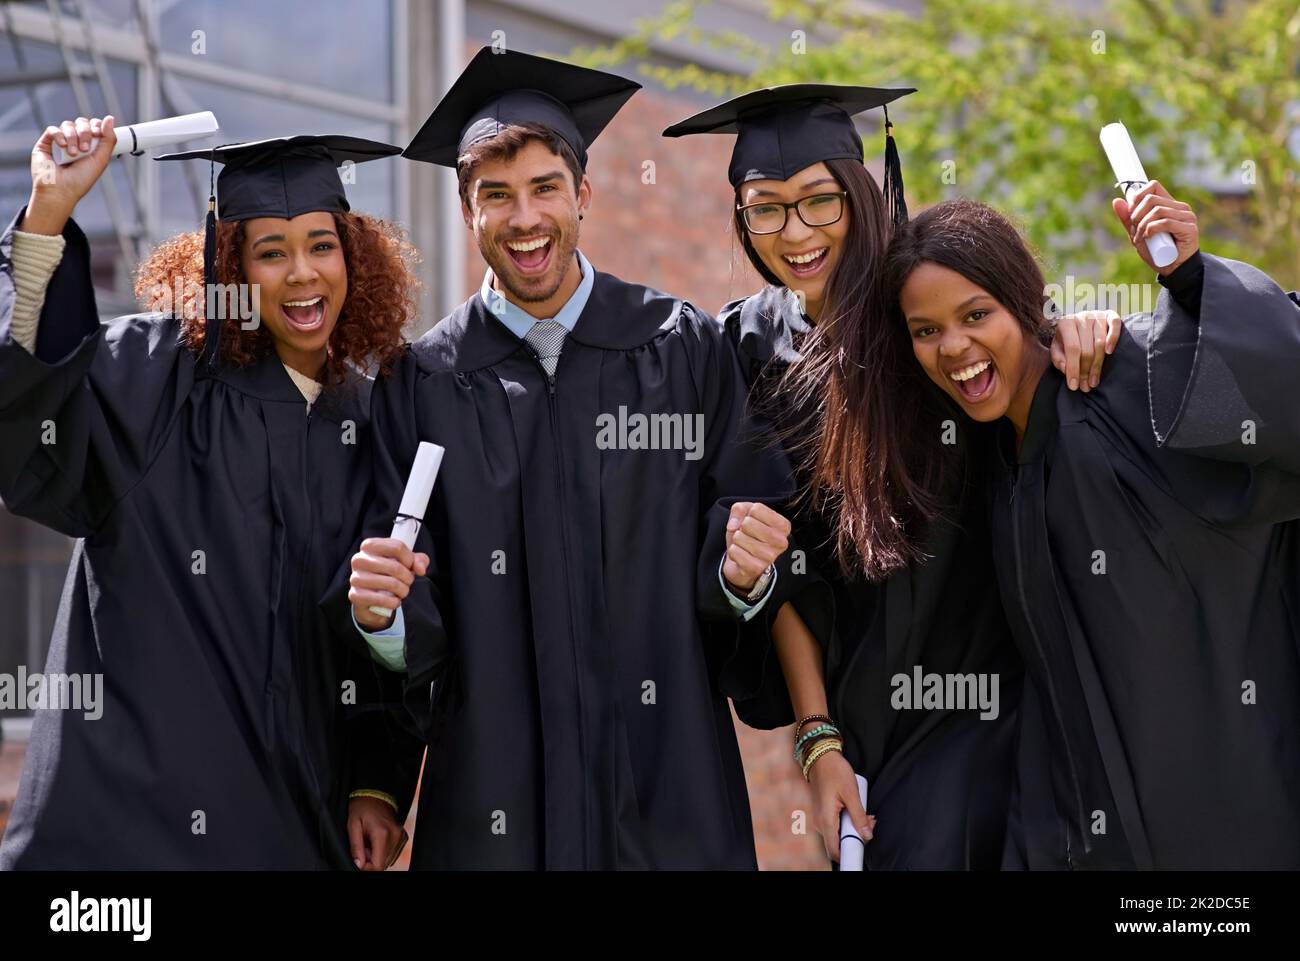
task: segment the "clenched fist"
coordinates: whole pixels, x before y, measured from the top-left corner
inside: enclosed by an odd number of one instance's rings
[[[391,626],[394,616],[384,617],[370,610],[371,605],[395,611],[408,595],[415,578],[426,574],[430,562],[427,554],[414,552],[401,541],[393,538],[370,538],[363,541],[359,552],[352,556],[348,598],[353,607],[354,617],[358,625],[369,630],[383,630]]]
[[[726,536],[726,555],[723,566],[723,575],[727,583],[742,596],[752,591],[759,577],[788,547],[791,524],[785,517],[762,503],[738,502],[731,507]]]
[[[116,141],[112,115],[101,118],[79,118],[46,128],[32,149],[31,160],[32,192],[21,229],[26,232],[58,236],[79,202],[102,176],[111,158]],[[56,143],[71,157],[83,157],[79,162],[58,167],[53,158],[53,147]],[[100,139],[98,145],[91,149],[94,138]]]
[[[1196,215],[1190,205],[1172,197],[1164,186],[1153,180],[1135,193],[1131,200],[1116,198],[1112,201],[1113,209],[1138,254],[1149,267],[1163,277],[1169,276],[1199,249],[1199,233]],[[1162,232],[1170,234],[1176,246],[1177,256],[1174,262],[1163,268],[1156,268],[1145,242],[1153,235]]]
[[[356,797],[349,800],[347,826],[352,857],[358,869],[365,871],[383,871],[388,869],[398,857],[408,840],[408,835],[405,829],[398,821],[392,807],[385,801],[369,797]]]

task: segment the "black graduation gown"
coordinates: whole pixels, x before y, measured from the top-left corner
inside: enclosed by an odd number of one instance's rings
[[[376,441],[376,506],[367,531],[387,537],[419,440],[436,442],[447,449],[417,548],[430,553],[433,566],[403,603],[410,700],[429,739],[411,860],[418,869],[754,869],[756,862],[745,780],[728,704],[717,688],[717,674],[741,641],[741,629],[718,581],[729,503],[739,499],[782,499],[789,494],[788,468],[778,450],[746,439],[743,386],[736,361],[712,319],[680,300],[597,271],[592,291],[549,380],[533,353],[474,296],[413,345],[392,376],[377,382],[372,404]],[[620,413],[700,415],[705,429],[698,460],[680,450],[604,449],[597,443],[598,417]],[[336,593],[339,623],[349,623],[345,582]]]
[[[1099,387],[1087,394],[1068,391],[1050,367],[1037,388],[1019,456],[1013,454],[992,506],[999,583],[1027,668],[1016,809],[1007,852],[1007,866],[1046,868],[1226,869],[1300,867],[1300,407],[1294,399],[1294,358],[1300,357],[1300,309],[1264,275],[1247,265],[1203,255],[1204,281],[1199,320],[1164,291],[1154,314],[1130,317]],[[1243,443],[1248,421],[1254,424],[1255,443]]]
[[[869,811],[879,819],[875,837],[866,849],[866,869],[996,869],[1000,862],[1007,817],[1016,711],[1022,669],[1002,608],[993,571],[983,487],[973,479],[978,462],[956,452],[949,518],[932,527],[923,546],[928,559],[908,566],[879,583],[844,577],[833,555],[831,533],[824,519],[802,501],[795,517],[794,545],[808,554],[808,572],[803,577],[783,566],[783,599],[789,596],[823,646],[830,711],[844,737],[844,756],[869,782]],[[725,307],[719,315],[729,339],[737,345],[754,405],[787,429],[799,419],[788,396],[773,391],[779,377],[799,356],[793,340],[799,326],[797,302],[786,288],[770,287]],[[927,674],[998,674],[999,712],[995,719],[981,719],[978,711],[941,709],[897,710],[892,705],[894,675],[912,676],[917,665]],[[795,721],[773,645],[745,647],[749,681],[733,688],[739,717],[757,727],[780,727]],[[989,434],[942,406],[936,408],[935,437],[940,436],[940,419],[957,421],[960,450],[990,442]],[[766,660],[761,670],[752,668],[756,655]]]
[[[78,869],[295,868],[350,867],[345,830],[347,788],[363,785],[410,798],[414,787],[398,778],[371,665],[331,635],[317,603],[355,538],[369,483],[368,382],[361,378],[324,391],[308,418],[302,397],[274,353],[243,369],[225,368],[210,376],[179,341],[176,320],[157,314],[125,317],[101,328],[96,314],[85,235],[70,221],[65,254],[46,292],[34,356],[10,339],[12,225],[0,241],[0,493],[8,509],[77,539],[45,667],[46,672],[103,673],[102,717],[92,720],[73,710],[37,711],[16,802],[0,852],[0,868]],[[352,679],[358,688],[356,716],[344,720],[345,683]],[[342,443],[347,424],[355,424],[356,444]],[[55,425],[54,443],[42,443],[47,421]]]

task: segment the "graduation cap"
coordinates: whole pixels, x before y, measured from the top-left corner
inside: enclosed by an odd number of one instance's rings
[[[663,133],[666,138],[708,133],[733,133],[738,135],[729,167],[729,179],[734,188],[755,179],[786,180],[807,167],[830,159],[864,160],[863,145],[852,119],[853,115],[877,107],[885,107],[886,135],[885,198],[896,224],[907,221],[900,163],[886,104],[914,92],[915,88],[881,88],[825,84],[791,84],[752,91],[669,126]]]
[[[509,125],[529,122],[544,125],[568,144],[585,170],[588,147],[641,85],[621,76],[514,51],[497,52],[486,46],[476,54],[402,153],[407,158],[455,168],[458,160],[472,144],[493,138]]]
[[[359,163],[399,154],[401,148],[388,144],[344,135],[299,135],[159,155],[156,160],[208,159],[212,166],[223,164],[209,198],[205,227],[204,260],[205,303],[207,290],[215,283],[216,219],[235,221],[264,217],[290,219],[310,211],[346,212],[351,210],[337,168],[346,162]],[[221,324],[207,314],[203,347],[210,367],[218,364]]]

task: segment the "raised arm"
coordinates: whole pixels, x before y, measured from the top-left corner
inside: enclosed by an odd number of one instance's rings
[[[183,365],[176,327],[155,318],[127,318],[101,328],[94,298],[87,239],[71,218],[75,206],[104,172],[115,138],[110,117],[101,122],[83,119],[45,130],[32,151],[32,198],[0,240],[0,494],[9,509],[72,536],[92,535],[147,468],[169,423],[192,385],[192,365]],[[79,139],[88,145],[92,131],[103,137],[94,154],[64,168],[54,165],[51,146],[56,143],[75,154]],[[65,242],[61,252],[47,240],[59,237]],[[45,280],[53,257],[59,258],[44,290]],[[30,234],[33,244],[23,244],[17,233]]]
[[[1172,234],[1179,252],[1175,262],[1157,271],[1164,289],[1158,301],[1148,351],[1153,424],[1159,444],[1213,458],[1254,465],[1269,464],[1300,474],[1300,408],[1290,396],[1296,361],[1300,359],[1300,301],[1250,265],[1201,253],[1196,216],[1190,205],[1175,199],[1155,180],[1135,196],[1132,207],[1117,198],[1113,207],[1141,258],[1155,270],[1144,242],[1151,234],[1163,231]]]

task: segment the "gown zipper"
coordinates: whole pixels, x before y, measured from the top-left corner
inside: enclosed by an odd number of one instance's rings
[[[338,839],[331,827],[333,816],[329,809],[327,797],[322,789],[320,773],[316,768],[309,751],[305,751],[300,763],[309,780],[305,787],[313,793],[307,801],[316,817],[317,836],[323,864],[329,867],[331,852],[336,858],[344,856],[337,848]],[[319,532],[317,503],[314,497],[308,496],[307,550],[304,552],[299,584],[296,621],[304,630],[310,622],[310,608],[306,599],[310,560],[316,547]],[[308,403],[304,420],[305,424],[302,434],[301,483],[303,491],[308,491],[311,474],[310,455],[310,436],[315,407],[315,403]],[[302,634],[302,630],[291,641],[290,681],[294,684],[301,675]],[[311,692],[303,688],[298,697],[298,720],[304,733],[311,728],[308,708]],[[327,696],[334,697],[332,689]],[[333,672],[326,670],[327,677]]]
[[[581,669],[577,649],[578,637],[570,587],[569,568],[569,548],[566,518],[567,514],[567,490],[564,479],[564,462],[560,454],[561,449],[556,394],[556,376],[546,371],[539,355],[530,346],[529,351],[538,368],[546,379],[548,396],[548,412],[557,477],[557,483],[560,512],[560,543],[565,575],[565,593],[569,616],[569,627],[574,645],[573,656],[574,677],[578,701],[578,745],[580,765],[585,776],[588,767],[587,762],[583,705],[585,701],[582,689]],[[589,792],[584,789],[582,795],[583,817],[582,844],[582,860],[585,867],[587,861],[587,846],[590,821]]]

